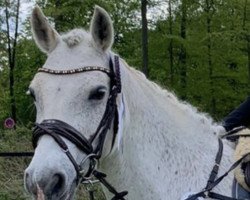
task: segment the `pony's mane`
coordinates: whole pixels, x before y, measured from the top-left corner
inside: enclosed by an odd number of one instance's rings
[[[66,33],[61,36],[63,41],[70,47],[71,47],[75,46],[79,44],[83,41],[85,41],[89,44],[92,43],[92,39],[91,34],[90,34],[86,31],[83,29],[74,29]]]
[[[135,75],[145,83],[147,87],[153,90],[155,94],[165,97],[168,101],[174,105],[176,105],[179,109],[188,114],[199,122],[209,126],[213,126],[215,130],[215,132],[221,132],[221,128],[218,129],[218,127],[222,127],[216,124],[208,114],[200,112],[194,107],[188,103],[183,101],[179,100],[174,93],[164,89],[152,81],[148,80],[143,73],[133,68],[129,67],[129,65],[123,60],[122,60],[125,66]],[[83,29],[73,29],[67,33],[62,35],[62,39],[70,48],[79,44],[83,41],[90,45],[92,45],[93,40],[91,36],[88,32]]]
[[[145,83],[147,87],[153,90],[156,95],[162,96],[167,99],[169,103],[171,103],[176,106],[181,110],[189,115],[201,123],[208,126],[213,128],[214,133],[219,134],[220,134],[225,131],[222,126],[214,122],[214,121],[208,114],[200,112],[193,106],[186,102],[179,100],[175,94],[165,89],[164,89],[154,82],[147,79],[145,75],[141,72],[131,67],[123,60],[124,63],[126,67],[144,83]]]

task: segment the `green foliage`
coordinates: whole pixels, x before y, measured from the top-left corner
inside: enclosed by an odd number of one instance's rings
[[[42,54],[33,41],[29,39],[23,37],[19,39],[18,47],[19,51],[17,53],[17,65],[15,68],[15,80],[16,82],[15,87],[16,95],[17,113],[18,119],[20,124],[26,124],[35,119],[35,107],[33,104],[33,99],[28,95],[26,95],[30,82],[35,74],[36,74],[38,68],[42,66],[46,58],[44,54]]]
[[[2,120],[10,116],[9,109],[9,95],[8,90],[5,89],[8,87],[8,78],[7,70],[2,70],[4,71],[0,71],[0,106],[1,104],[0,113],[0,128],[1,128],[3,121]]]
[[[25,169],[30,161],[30,158],[0,158],[0,199],[17,199],[21,200],[28,199],[28,197],[25,193],[23,187],[23,173]],[[0,152],[26,151],[31,151],[32,149],[30,140],[31,136],[31,130],[23,127],[18,126],[16,130],[17,131],[11,130],[0,131]]]
[[[36,46],[32,40],[24,38],[20,38],[17,46],[16,65],[14,70],[15,82],[14,89],[16,98],[17,114],[18,123],[26,125],[31,121],[34,121],[35,110],[32,99],[26,93],[28,89],[30,82],[35,74],[38,68],[42,66],[44,62],[45,57]],[[1,127],[5,119],[10,116],[9,105],[9,93],[8,89],[9,85],[8,74],[9,71],[7,67],[4,67],[3,71],[0,74],[0,103],[1,107],[0,112],[0,119]]]
[[[209,1],[212,5],[212,9],[210,13],[211,23],[211,33],[207,34],[207,13],[205,12],[206,6],[205,1],[191,1],[185,1],[187,5],[186,40],[179,37],[180,32],[181,14],[181,5],[176,3],[176,1],[172,1],[174,7],[176,7],[174,11],[173,30],[173,35],[168,35],[169,23],[168,19],[157,22],[155,29],[150,31],[149,44],[149,52],[150,76],[153,80],[157,80],[166,86],[171,88],[179,97],[184,92],[180,85],[180,67],[179,54],[181,45],[185,46],[187,54],[187,72],[187,101],[196,106],[203,112],[210,112],[213,116],[216,120],[220,120],[245,99],[249,93],[249,78],[248,59],[247,54],[250,50],[246,48],[247,44],[246,38],[243,34],[249,33],[250,18],[249,13],[250,1],[235,1],[231,0],[223,1]],[[170,85],[169,75],[170,74],[168,49],[170,40],[173,40],[174,66],[174,84]],[[211,41],[211,46],[212,76],[209,75],[208,58],[208,51],[207,46],[209,41]],[[211,95],[213,95],[215,102],[215,112],[211,113]],[[247,8],[245,22],[245,27],[243,27],[244,16],[243,15],[245,5]]]

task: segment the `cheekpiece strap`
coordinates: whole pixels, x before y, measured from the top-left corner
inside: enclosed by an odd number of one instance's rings
[[[117,93],[121,93],[121,80],[120,69],[119,58],[116,54],[114,57],[115,72],[116,76],[117,91]]]

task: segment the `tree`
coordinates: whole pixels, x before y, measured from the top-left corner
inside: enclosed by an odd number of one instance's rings
[[[207,40],[207,60],[209,72],[210,91],[211,98],[210,102],[211,100],[210,107],[211,105],[210,112],[212,114],[214,114],[216,109],[216,104],[214,94],[214,90],[213,73],[212,57],[211,53],[212,49],[211,44],[212,46],[211,37],[211,25],[212,17],[214,10],[214,2],[211,0],[205,0],[205,3],[204,10],[206,14],[206,22]]]
[[[186,100],[186,96],[187,96],[186,92],[187,86],[187,64],[186,59],[187,56],[185,44],[186,36],[186,31],[187,11],[187,0],[182,0],[181,3],[181,13],[180,32],[180,36],[183,41],[180,48],[179,58],[180,64],[180,83],[182,91],[181,96],[180,96],[182,100]]]
[[[173,37],[172,39],[173,33],[173,21],[172,4],[172,0],[168,0],[168,12],[169,18],[168,16],[169,26],[169,34],[171,38],[170,39],[169,45],[168,47],[169,59],[170,75],[169,74],[170,78],[170,82],[171,86],[173,85],[174,69],[173,62],[174,58],[173,51]]]
[[[142,60],[143,66],[142,68],[145,75],[148,76],[148,35],[147,18],[147,0],[141,0],[141,7],[142,25]]]
[[[250,85],[250,36],[249,29],[250,27],[248,26],[247,25],[247,21],[249,17],[247,14],[249,14],[249,12],[247,12],[249,8],[249,1],[247,0],[245,0],[243,6],[243,17],[242,24],[243,34],[243,38],[244,38],[246,42],[246,46],[245,50],[247,54],[247,58],[248,62],[247,66],[248,70],[248,75],[249,87]]]
[[[20,0],[17,0],[16,5],[10,5],[13,3],[9,2],[11,1],[5,0],[5,19],[6,27],[7,47],[8,60],[9,70],[9,90],[10,98],[11,112],[11,116],[15,122],[17,121],[16,112],[16,104],[14,90],[14,70],[16,63],[16,53],[17,47],[16,49],[18,36],[19,16]],[[15,24],[14,37],[11,37],[10,22],[11,15],[12,13],[15,19]],[[14,10],[14,12],[10,13],[9,10],[12,6]]]

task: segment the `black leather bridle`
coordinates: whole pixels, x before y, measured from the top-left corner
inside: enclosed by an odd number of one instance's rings
[[[105,111],[101,120],[94,134],[88,139],[82,134],[73,127],[65,122],[55,119],[46,119],[40,123],[36,123],[33,131],[33,135],[32,139],[33,147],[36,148],[39,138],[44,135],[48,135],[52,137],[65,153],[73,165],[76,171],[76,183],[78,184],[91,178],[91,176],[95,176],[98,180],[106,186],[111,193],[115,194],[114,199],[119,199],[123,200],[125,195],[129,192],[126,191],[118,193],[105,179],[106,175],[104,173],[98,172],[95,168],[97,160],[101,157],[104,143],[108,131],[111,127],[113,121],[114,136],[113,134],[112,147],[113,147],[118,129],[118,117],[117,104],[116,102],[118,93],[122,92],[121,91],[121,81],[120,74],[119,57],[115,55],[114,58],[114,63],[111,55],[109,62],[109,70],[103,67],[93,66],[87,66],[71,70],[54,70],[46,68],[39,68],[37,72],[43,73],[47,73],[55,75],[67,75],[71,74],[87,72],[92,71],[99,71],[107,74],[110,78],[110,91]],[[78,164],[75,159],[72,155],[62,137],[67,139],[78,147],[82,151],[86,154],[90,162],[89,167],[87,173],[83,173],[81,166],[83,163]],[[97,140],[97,146],[93,148],[93,142]]]

